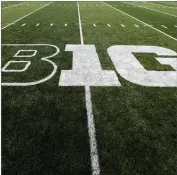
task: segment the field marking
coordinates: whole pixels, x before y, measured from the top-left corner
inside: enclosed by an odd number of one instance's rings
[[[65,26],[66,28],[67,24],[66,22],[64,26]]]
[[[176,6],[177,4],[167,3],[163,1],[162,3],[164,3],[168,5],[172,5]]]
[[[177,28],[176,24],[175,27]]]
[[[26,25],[26,23],[25,23],[21,25],[22,27]]]
[[[89,86],[85,86],[85,91],[86,107],[87,113],[88,131],[89,137],[90,149],[91,163],[92,171],[92,175],[100,175],[99,159],[98,154],[97,145],[96,134],[94,120],[93,112],[92,107],[91,95],[90,88]],[[80,37],[81,45],[84,45],[84,41],[83,37],[82,26],[80,14],[80,10],[78,1],[77,0],[78,14],[79,25],[80,33]]]
[[[36,26],[39,26],[40,24],[41,23],[37,23]]]
[[[165,28],[169,28],[163,25],[161,25],[161,27]]]
[[[111,25],[109,24],[106,25],[109,27],[111,27]]]
[[[54,2],[49,2],[51,3],[46,4],[43,6],[37,9],[22,17],[18,19],[11,23],[10,23],[2,28],[1,30],[2,30],[8,27],[17,22],[30,15],[34,13],[47,6],[51,4],[52,3]]]
[[[51,23],[50,26],[53,26],[53,23]]]
[[[81,45],[84,45],[83,33],[81,19],[80,14],[80,10],[78,1],[77,0],[78,13],[79,27],[80,35]]]
[[[122,24],[121,25],[122,27],[126,27]]]
[[[162,6],[166,8],[168,8],[177,9],[177,7],[171,7],[159,4],[155,4],[151,2],[147,4],[153,4],[157,6]]]
[[[160,30],[154,27],[153,26],[146,23],[130,15],[129,14],[122,11],[116,8],[115,8],[112,6],[102,1],[100,1],[108,6],[108,7],[113,8],[113,9],[118,11],[125,15],[130,17],[131,18],[136,20],[144,24],[157,31],[171,38],[172,39],[177,41],[177,38],[175,38]]]
[[[8,61],[2,69],[2,72],[22,72],[26,71],[31,64],[31,61]],[[7,66],[8,68],[11,63],[26,63],[25,67],[22,69],[7,69]]]
[[[28,3],[26,2],[23,2],[19,3],[9,6],[2,8],[2,10],[12,7],[17,6],[24,3]]]
[[[96,27],[96,24],[93,24],[94,27]]]
[[[137,6],[138,7],[147,9],[153,11],[157,12],[171,16],[176,17],[177,17],[176,15],[174,15],[164,12],[156,10],[142,6],[137,5],[126,2],[123,3],[126,3]]]
[[[17,57],[17,58],[21,57],[24,58],[25,57],[30,58],[36,56],[37,52],[37,50],[21,50],[21,49],[17,51],[13,57]],[[33,52],[33,54],[29,55],[20,55],[20,52]]]
[[[40,80],[32,82],[24,83],[15,82],[13,83],[9,82],[1,83],[2,86],[30,86],[42,83],[50,79],[54,76],[57,71],[57,66],[54,62],[49,59],[50,58],[51,58],[57,55],[60,51],[60,50],[57,46],[49,44],[2,44],[2,46],[48,46],[53,47],[57,50],[56,51],[54,54],[44,57],[43,57],[40,59],[49,63],[53,66],[53,69],[51,73],[46,77]]]
[[[138,28],[140,26],[137,25],[133,25]]]

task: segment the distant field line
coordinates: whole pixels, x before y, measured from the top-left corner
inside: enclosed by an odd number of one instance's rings
[[[3,6],[2,10],[12,7],[17,6],[24,3],[28,3],[26,2],[20,2],[22,3],[18,3],[10,6],[4,7]]]
[[[99,159],[98,155],[97,144],[96,135],[94,119],[92,103],[91,97],[91,93],[90,86],[85,86],[85,100],[86,104],[87,118],[88,131],[90,147],[90,155],[91,161],[92,175],[100,175]],[[79,25],[80,35],[80,39],[81,45],[84,45],[84,40],[82,28],[82,25],[80,13],[79,3],[77,1],[78,15]]]
[[[129,17],[134,19],[144,24],[149,26],[151,28],[169,37],[172,39],[177,41],[177,39],[160,30],[142,21],[130,15],[129,14],[122,11],[121,10],[114,7],[106,3],[101,1],[103,3],[111,8],[113,8],[113,9],[118,11],[122,13],[127,16],[129,16]]]
[[[160,11],[149,8],[142,6],[130,3],[126,2],[123,3],[125,3],[136,6],[142,8],[153,11],[167,15],[175,17],[177,17],[176,15],[174,15]]]
[[[166,8],[168,8],[177,9],[177,7],[170,7],[165,5],[157,4],[150,2],[147,3],[149,4],[153,4],[157,6],[162,6]]]
[[[54,2],[49,2],[51,3],[46,4],[43,6],[37,9],[22,17],[18,19],[11,23],[10,23],[2,28],[2,30],[8,27],[17,22],[30,15],[36,12],[49,5]]]
[[[168,2],[164,1],[160,1],[164,4],[173,5],[177,6],[177,3],[171,4],[173,3],[169,3],[169,2],[173,2],[175,1],[170,1]]]

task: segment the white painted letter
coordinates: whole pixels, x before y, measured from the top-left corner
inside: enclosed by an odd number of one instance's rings
[[[102,70],[100,62],[98,56],[96,52],[96,49],[94,45],[66,45],[65,51],[73,51],[73,69],[71,70],[62,70],[61,73],[59,84],[59,86],[110,86],[121,86],[119,81],[114,71]]]
[[[2,44],[3,47],[10,47],[9,52],[11,51],[10,49],[14,48],[18,48],[16,49],[23,47],[28,48],[30,49],[22,49],[18,50],[13,57],[13,59],[22,59],[24,60],[12,60],[8,61],[2,69],[2,73],[4,73],[3,77],[7,76],[4,74],[7,73],[12,73],[16,72],[21,73],[26,72],[30,65],[31,65],[31,61],[27,61],[25,60],[23,59],[27,58],[35,57],[37,53],[37,50],[31,50],[31,46],[32,48],[48,47],[55,49],[55,53],[54,53],[51,55],[44,55],[44,57],[41,57],[40,60],[48,64],[52,67],[53,70],[45,77],[39,80],[30,82],[23,82],[23,80],[19,82],[20,81],[15,80],[11,82],[1,82],[2,86],[30,86],[39,84],[44,82],[48,80],[53,77],[57,70],[57,65],[52,61],[48,58],[51,58],[55,56],[60,52],[59,48],[53,45],[43,44]],[[26,63],[26,64],[23,69],[17,69],[19,70],[14,69],[10,69],[8,68],[10,64],[19,64],[22,63]],[[24,51],[27,54],[23,54]],[[13,76],[13,74],[10,75]]]
[[[177,53],[169,49],[164,48],[156,46],[133,46],[119,45],[121,46],[115,45],[117,46],[112,46],[108,49],[108,53],[110,56],[117,71],[122,77],[131,82],[137,84],[144,86],[165,87],[177,87],[177,58],[154,58],[162,64],[164,64],[172,66],[176,71],[149,71],[145,69],[144,68],[132,53],[156,53],[157,55],[164,56],[177,56]]]

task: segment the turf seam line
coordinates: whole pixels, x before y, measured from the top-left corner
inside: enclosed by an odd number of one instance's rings
[[[51,3],[46,4],[43,6],[37,9],[22,17],[18,19],[11,23],[10,23],[2,28],[1,30],[2,30],[8,27],[17,22],[30,15],[36,12],[49,5],[54,2],[49,2]]]
[[[108,6],[108,7],[113,8],[113,9],[118,11],[127,16],[129,16],[129,17],[142,23],[149,26],[151,28],[169,37],[172,39],[177,41],[177,39],[160,30],[142,21],[130,15],[129,14],[122,11],[121,10],[114,7],[102,1],[100,1]]]
[[[94,119],[92,104],[91,95],[91,91],[89,86],[85,86],[85,99],[86,105],[87,117],[88,133],[89,137],[90,151],[91,165],[92,171],[92,175],[100,175],[99,159],[98,155],[97,144],[96,135]],[[80,37],[81,45],[84,45],[84,41],[83,36],[82,26],[80,14],[80,10],[78,1],[77,0],[78,13],[79,27],[80,33]]]
[[[2,8],[2,10],[12,7],[17,6],[24,3],[28,3],[26,2],[23,2],[19,3],[9,6]]]
[[[149,10],[153,11],[164,14],[175,17],[177,17],[176,15],[174,15],[167,13],[156,10],[142,6],[136,5],[135,6]],[[135,5],[127,2],[123,2],[131,5]]]

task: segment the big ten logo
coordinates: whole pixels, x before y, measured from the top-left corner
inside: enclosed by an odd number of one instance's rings
[[[144,86],[163,87],[177,87],[177,53],[169,49],[156,46],[148,46],[126,45],[114,45],[107,49],[108,54],[113,63],[118,74],[126,80],[136,84]],[[3,56],[3,60],[7,62],[3,66],[2,70],[3,74],[3,77],[12,74],[16,74],[20,76],[11,76],[10,82],[8,78],[2,82],[2,85],[7,86],[29,86],[38,84],[46,81],[53,77],[57,70],[57,66],[52,59],[60,52],[59,48],[53,45],[41,44],[25,44],[20,45],[12,44],[6,44],[2,47],[9,48],[13,51],[13,57]],[[62,70],[59,79],[58,86],[122,86],[114,70],[102,70],[101,65],[96,49],[95,45],[76,45],[66,44],[65,51],[73,52],[72,70]],[[173,70],[169,71],[164,71],[146,70],[134,55],[133,53],[153,53],[157,55],[154,59],[156,59],[159,63],[159,64],[171,66]],[[36,65],[40,72],[36,72],[36,75],[41,75],[34,77],[29,80],[30,75],[30,71],[36,71]],[[13,68],[13,64],[22,65],[20,68]],[[36,79],[32,81],[33,78]]]

